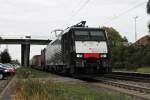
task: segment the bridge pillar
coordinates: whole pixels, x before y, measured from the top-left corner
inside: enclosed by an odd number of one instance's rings
[[[30,51],[30,44],[21,44],[21,62],[22,66],[29,67],[29,63]]]

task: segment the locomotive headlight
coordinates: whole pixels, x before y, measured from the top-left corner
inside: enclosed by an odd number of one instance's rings
[[[4,72],[8,72],[8,70],[4,70]]]
[[[102,54],[101,56],[102,58],[106,58],[108,56],[106,54]]]
[[[82,58],[83,57],[82,54],[77,54],[77,55],[78,58]]]

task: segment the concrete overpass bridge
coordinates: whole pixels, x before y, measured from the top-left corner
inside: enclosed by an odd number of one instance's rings
[[[21,45],[21,62],[22,66],[29,66],[30,51],[30,45],[47,45],[52,41],[46,37],[47,38],[42,38],[42,36],[35,37],[31,36],[2,36],[1,34],[0,39],[0,44],[14,44],[18,45],[17,44]]]

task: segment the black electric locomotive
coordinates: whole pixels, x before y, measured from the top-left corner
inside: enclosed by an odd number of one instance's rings
[[[75,25],[70,27],[65,30],[54,40],[46,47],[45,58],[46,68],[47,70],[59,73],[74,74],[97,74],[106,73],[111,71],[110,62],[110,60],[107,36],[105,30],[98,28],[90,28],[85,26],[85,21],[83,21]]]

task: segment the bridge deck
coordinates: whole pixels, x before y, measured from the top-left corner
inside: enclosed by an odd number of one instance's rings
[[[38,45],[48,45],[51,41],[52,40],[47,40],[33,39],[0,39],[0,44],[25,44]]]

